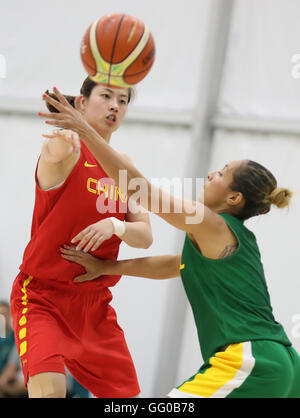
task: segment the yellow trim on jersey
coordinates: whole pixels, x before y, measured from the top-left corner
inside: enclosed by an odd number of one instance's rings
[[[205,373],[197,373],[191,380],[186,382],[177,389],[179,396],[181,391],[183,397],[189,394],[193,397],[202,397],[206,398],[213,397],[225,397],[242,384],[250,374],[254,366],[255,362],[251,349],[251,342],[230,344],[224,352],[217,352],[209,361],[210,367],[203,372]]]

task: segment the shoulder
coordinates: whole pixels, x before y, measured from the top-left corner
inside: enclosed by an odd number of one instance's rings
[[[237,244],[238,240],[231,225],[227,221],[227,217],[222,216],[208,209],[205,211],[204,220],[201,227],[200,227],[190,234],[189,237],[199,250],[205,257],[214,259],[219,258],[221,254],[225,247],[235,245]]]

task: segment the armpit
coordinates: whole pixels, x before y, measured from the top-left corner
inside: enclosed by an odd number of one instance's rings
[[[221,253],[218,258],[221,259],[225,258],[231,255],[235,252],[238,247],[238,246],[237,242],[236,244],[227,245]]]

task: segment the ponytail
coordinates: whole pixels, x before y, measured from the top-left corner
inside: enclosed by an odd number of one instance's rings
[[[233,175],[233,180],[230,186],[230,189],[242,193],[245,201],[244,205],[240,211],[236,216],[241,220],[245,220],[255,216],[268,213],[271,209],[271,205],[275,205],[279,208],[283,208],[289,205],[290,200],[293,194],[289,189],[277,187],[277,181],[273,174],[263,166],[256,162],[249,160],[245,160],[240,167],[236,169]]]
[[[279,208],[283,208],[288,206],[293,195],[293,194],[289,189],[285,188],[277,188],[277,187],[270,193],[269,198],[270,203],[278,207]]]

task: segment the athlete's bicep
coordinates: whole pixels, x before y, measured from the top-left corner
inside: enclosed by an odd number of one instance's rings
[[[69,154],[66,158],[57,160],[57,159],[51,157],[51,154],[49,153],[47,139],[43,144],[40,157],[38,162],[37,173],[37,180],[40,188],[44,190],[54,187],[63,182],[67,177],[77,162],[80,155],[80,151],[73,153]]]

